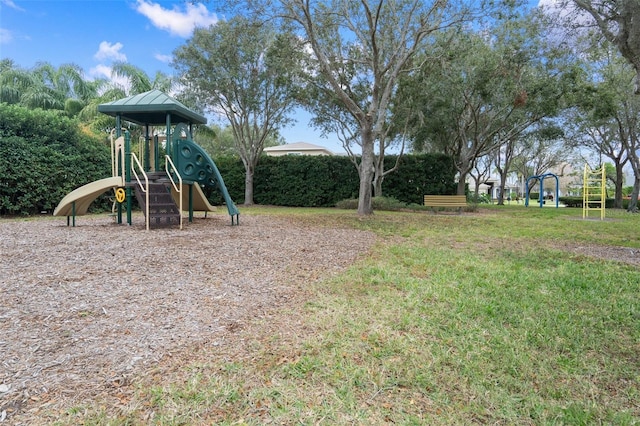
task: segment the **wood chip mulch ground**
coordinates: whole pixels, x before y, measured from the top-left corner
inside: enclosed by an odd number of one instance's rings
[[[52,419],[40,413],[62,412],[106,395],[115,395],[135,378],[147,375],[159,366],[176,365],[176,358],[211,352],[242,357],[247,345],[242,336],[268,324],[266,333],[276,333],[288,327],[294,339],[301,328],[299,321],[286,315],[291,306],[304,302],[306,284],[339,272],[367,253],[376,240],[372,233],[348,229],[307,226],[282,217],[242,216],[240,226],[230,226],[228,215],[216,214],[208,218],[197,218],[183,230],[174,228],[145,231],[143,216],[134,216],[133,226],[115,224],[109,216],[78,217],[77,227],[67,227],[65,219],[37,220],[0,220],[0,424],[45,425]],[[555,247],[583,256],[640,265],[640,249],[570,244]]]
[[[242,328],[244,323],[272,315],[304,292],[305,283],[339,272],[368,250],[375,241],[374,234],[350,229],[316,228],[298,225],[285,219],[262,216],[241,217],[240,226],[231,226],[228,216],[216,214],[207,218],[197,218],[182,230],[176,228],[145,231],[143,217],[134,217],[133,226],[115,224],[109,216],[79,217],[75,228],[66,226],[66,220],[0,220],[0,388],[0,421],[9,424],[44,424],[38,414],[41,409],[68,409],[112,388],[124,385],[135,375],[147,371],[173,354],[197,347],[234,346],[234,330]]]

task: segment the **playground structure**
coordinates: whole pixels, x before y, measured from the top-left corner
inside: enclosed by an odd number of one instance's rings
[[[112,176],[85,185],[67,194],[60,202],[54,211],[54,216],[66,216],[68,226],[71,218],[75,227],[75,216],[86,214],[91,203],[104,192],[113,190],[116,202],[114,210],[118,224],[122,223],[123,207],[126,211],[127,224],[132,225],[132,198],[134,194],[145,216],[146,228],[175,225],[182,227],[184,206],[188,211],[189,223],[193,220],[193,211],[215,211],[215,207],[210,204],[201,186],[213,187],[223,196],[233,226],[239,224],[239,212],[231,198],[215,163],[203,149],[193,141],[192,128],[193,124],[206,124],[206,118],[190,110],[176,100],[157,90],[147,92],[98,106],[98,111],[116,117],[116,127],[111,133]],[[121,127],[123,121],[132,122],[144,127],[144,140],[137,155],[132,151],[130,133]],[[150,133],[150,126],[166,126],[164,148],[159,137]],[[161,153],[162,147],[165,151],[163,159]]]
[[[555,178],[555,207],[558,208],[559,206],[559,183],[558,176],[552,173],[547,173],[545,174],[528,177],[525,184],[526,190],[525,206],[528,207],[529,206],[530,192],[530,188],[534,186],[528,183],[533,180],[538,180],[540,189],[539,192],[539,206],[542,208],[544,205],[544,179],[550,177]]]
[[[605,216],[606,198],[606,174],[604,165],[597,169],[592,170],[587,163],[584,168],[583,177],[583,216],[582,214],[583,219],[589,217],[589,211],[598,211],[600,214],[600,220],[604,220]]]

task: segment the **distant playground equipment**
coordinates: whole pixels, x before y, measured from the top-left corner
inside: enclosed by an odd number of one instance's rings
[[[539,206],[542,207],[544,206],[544,179],[550,177],[555,178],[555,194],[554,198],[555,202],[555,207],[558,208],[559,206],[559,183],[558,176],[552,173],[547,173],[545,174],[528,177],[525,185],[526,189],[525,206],[527,207],[529,206],[530,192],[530,188],[534,185],[529,185],[529,182],[536,179],[539,183],[540,192],[539,190]]]
[[[590,168],[588,164],[585,164],[583,176],[583,219],[589,217],[589,211],[596,211],[600,212],[600,220],[604,220],[605,216],[606,196],[606,174],[604,165],[597,169],[593,170]]]
[[[176,100],[157,90],[147,92],[98,106],[98,111],[116,117],[116,127],[111,133],[112,177],[89,183],[67,194],[60,202],[54,211],[54,216],[66,216],[68,227],[71,218],[75,227],[75,216],[86,214],[91,203],[104,192],[113,190],[115,199],[114,211],[118,224],[122,223],[123,206],[126,210],[127,224],[132,225],[132,197],[135,191],[137,201],[145,215],[146,228],[178,224],[183,227],[183,206],[187,206],[189,222],[193,222],[193,211],[209,212],[217,210],[209,202],[201,187],[214,187],[223,197],[233,226],[239,224],[239,211],[232,200],[216,165],[206,152],[192,140],[192,124],[206,124],[206,118],[190,110]],[[123,120],[144,126],[144,140],[137,155],[131,149],[131,134],[121,127]],[[157,134],[151,137],[150,126],[166,126],[165,154],[163,159],[160,153],[162,144]]]

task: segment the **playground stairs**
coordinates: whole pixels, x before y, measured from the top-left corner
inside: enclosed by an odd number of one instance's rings
[[[170,180],[165,172],[151,172],[147,174],[149,181],[149,228],[165,227],[180,224],[180,219],[181,213],[171,194],[170,187]],[[136,198],[143,212],[146,212],[146,202],[145,193],[137,182],[135,182],[135,190]]]

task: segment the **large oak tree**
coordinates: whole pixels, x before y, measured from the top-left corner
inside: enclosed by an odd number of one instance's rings
[[[453,157],[459,176],[457,194],[465,194],[466,177],[480,158],[499,151],[503,145],[515,142],[546,118],[555,116],[568,101],[575,82],[582,73],[560,48],[544,43],[541,30],[543,22],[530,16],[514,17],[510,16],[505,21],[495,21],[492,30],[482,31],[462,27],[438,38],[434,49],[427,52],[422,67],[405,81],[422,95],[418,100],[422,117],[414,125],[413,150],[443,152]],[[503,170],[504,177],[510,170]],[[437,58],[429,60],[429,56]]]
[[[286,32],[278,32],[271,23],[254,20],[239,15],[227,21],[220,21],[214,26],[194,30],[192,38],[174,52],[174,64],[181,74],[181,81],[187,90],[193,92],[199,104],[204,106],[212,113],[224,116],[232,128],[236,149],[242,160],[245,168],[245,205],[253,204],[253,182],[254,172],[267,139],[277,137],[278,130],[290,122],[289,115],[293,107],[299,82],[299,65],[302,51],[299,47],[299,39]]]
[[[564,3],[576,6],[577,10],[587,12],[592,18],[603,37],[617,48],[622,56],[632,65],[636,74],[636,79],[634,93],[640,96],[640,2],[636,0],[565,0]],[[626,143],[634,174],[634,187],[628,209],[630,211],[638,211],[637,203],[640,192],[640,138],[638,137],[637,118],[632,117],[636,126],[635,131],[630,132],[624,143]]]
[[[375,176],[376,142],[386,138],[389,121],[391,101],[397,88],[398,78],[430,35],[469,17],[464,3],[445,0],[403,0],[389,1],[343,0],[323,1],[301,0],[280,0],[276,6],[279,17],[299,30],[313,56],[315,81],[326,91],[331,91],[341,110],[348,114],[358,132],[359,158],[357,165],[360,179],[358,209],[360,215],[372,214],[372,184]]]

